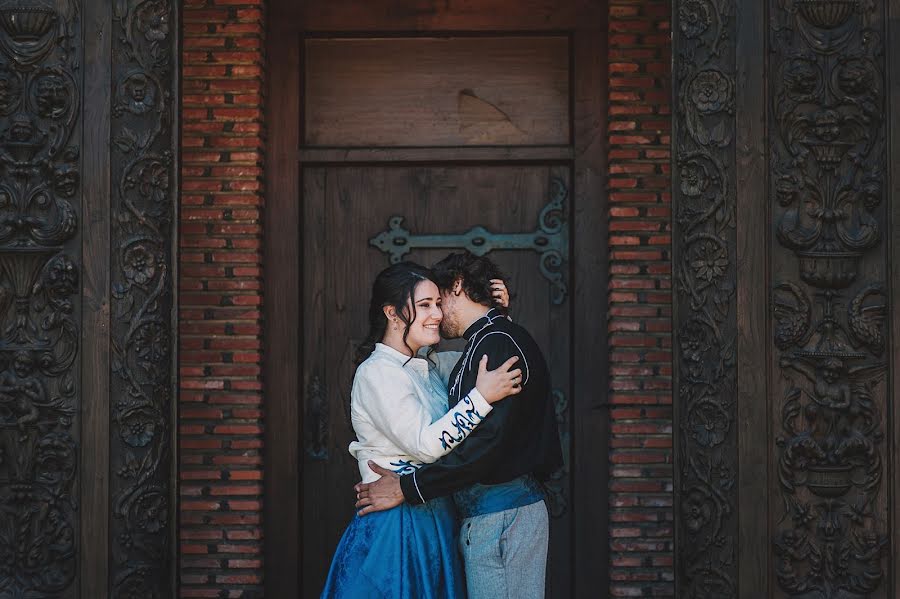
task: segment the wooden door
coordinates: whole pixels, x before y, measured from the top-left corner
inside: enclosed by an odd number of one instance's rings
[[[173,460],[175,343],[174,224],[178,183],[178,5],[169,1],[111,3],[107,0],[16,1],[0,6],[0,338],[0,597],[63,599],[113,597],[175,597],[175,478]]]
[[[389,263],[387,255],[369,243],[397,213],[408,216],[402,225],[412,231],[463,233],[476,224],[492,228],[499,242],[504,234],[536,230],[544,206],[567,193],[570,176],[566,167],[498,165],[490,166],[401,165],[345,166],[310,166],[303,170],[304,223],[315,223],[315,233],[304,235],[303,311],[309,321],[303,336],[304,427],[301,490],[302,497],[303,577],[304,596],[312,596],[320,589],[334,549],[354,511],[352,487],[360,479],[356,461],[346,450],[355,437],[350,426],[349,392],[354,370],[353,353],[368,331],[367,310],[373,276]],[[568,412],[571,322],[571,310],[564,291],[541,274],[540,254],[526,249],[491,253],[508,277],[515,294],[512,316],[530,330],[545,353],[551,371],[563,439],[569,439]],[[552,579],[559,596],[568,596],[571,565],[571,518],[567,503],[571,495],[568,478],[562,471],[554,485],[553,558]],[[445,249],[415,249],[403,258],[430,265],[448,253]],[[551,217],[567,218],[564,209]]]
[[[378,271],[400,257],[429,265],[455,249],[486,250],[504,268],[514,293],[513,316],[531,331],[549,359],[566,464],[551,484],[552,531],[548,597],[568,597],[603,584],[605,561],[605,480],[604,401],[605,377],[589,378],[588,372],[605,372],[604,314],[592,311],[605,286],[599,168],[596,124],[603,120],[595,68],[602,57],[598,32],[569,30],[526,22],[520,30],[486,15],[433,14],[425,25],[420,17],[376,18],[310,10],[309,2],[299,9],[295,28],[273,27],[273,52],[284,58],[273,74],[301,93],[276,95],[271,117],[288,129],[277,128],[270,211],[280,215],[267,232],[269,287],[269,438],[267,591],[276,596],[317,596],[341,534],[353,515],[352,485],[358,481],[358,468],[346,449],[353,437],[348,411],[354,349],[364,335],[371,282]],[[371,33],[380,24],[409,30]]]
[[[900,171],[897,117],[900,3],[785,2],[769,0],[741,5],[739,18],[728,19],[724,3],[711,10],[707,21],[722,24],[715,31],[682,10],[674,22],[673,181],[673,244],[674,302],[676,595],[687,597],[878,599],[900,597],[897,467],[900,462],[898,394],[900,291]],[[701,88],[718,91],[704,98]]]

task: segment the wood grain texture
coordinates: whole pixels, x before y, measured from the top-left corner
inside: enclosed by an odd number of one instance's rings
[[[85,202],[82,223],[82,244],[83,266],[82,289],[83,305],[81,373],[83,398],[91,398],[82,405],[81,485],[80,574],[80,597],[107,597],[109,592],[110,562],[111,553],[109,541],[110,523],[110,305],[111,191],[110,118],[111,104],[112,18],[108,4],[90,1],[85,7],[85,90],[84,122],[91,126],[84,126],[83,197],[92,199]]]
[[[316,164],[331,163],[335,164],[358,163],[436,163],[496,161],[505,162],[571,162],[574,158],[574,148],[568,144],[560,146],[534,146],[462,147],[458,146],[409,148],[301,148],[298,153],[300,162],[304,164]]]
[[[769,409],[768,394],[768,336],[771,329],[768,318],[767,269],[768,240],[767,175],[765,63],[757,58],[765,53],[765,11],[760,3],[741,3],[737,5],[735,52],[737,66],[735,75],[736,161],[737,184],[735,189],[737,282],[737,427],[739,475],[737,505],[739,525],[738,546],[740,550],[737,597],[744,599],[755,599],[769,596],[769,531],[766,525],[769,503],[765,490],[770,486],[772,475],[768,438]]]
[[[606,30],[602,20],[592,24],[597,28],[578,29],[573,36],[574,180],[572,223],[572,269],[575,285],[572,291],[572,302],[574,329],[572,333],[572,377],[573,459],[571,475],[573,480],[574,564],[573,597],[587,597],[605,593],[609,586],[609,548],[607,543],[597,541],[608,537],[609,514],[604,499],[608,498],[609,416],[608,389],[609,355],[607,343],[607,318],[596,309],[606,295],[609,269],[606,176],[607,154],[605,128],[608,68],[604,55],[606,44]]]
[[[606,4],[598,0],[580,0],[561,2],[550,0],[465,0],[448,3],[441,0],[388,0],[376,2],[361,0],[331,0],[327,2],[306,1],[302,3],[302,14],[298,16],[309,31],[387,32],[404,31],[555,31],[579,28],[588,23],[601,23],[606,13]]]
[[[385,13],[384,5],[359,4],[339,17],[335,3],[277,1],[269,31],[270,55],[279,57],[272,67],[269,118],[279,126],[270,130],[268,155],[278,164],[267,171],[267,213],[277,215],[278,224],[267,218],[266,352],[267,403],[275,409],[267,414],[267,546],[277,546],[279,555],[267,554],[267,596],[295,596],[318,593],[333,547],[352,513],[351,485],[359,476],[345,449],[351,434],[347,415],[352,349],[365,330],[365,307],[373,274],[388,263],[385,255],[367,246],[368,237],[385,230],[390,214],[405,214],[410,231],[459,233],[478,223],[498,232],[533,230],[551,177],[562,177],[571,191],[567,204],[575,237],[570,251],[578,252],[566,270],[572,296],[554,315],[531,317],[551,310],[545,281],[538,272],[536,253],[498,251],[494,256],[507,271],[516,294],[514,316],[534,323],[533,332],[552,357],[555,384],[567,401],[568,413],[559,416],[572,433],[572,464],[583,476],[580,498],[567,496],[569,517],[554,524],[550,597],[592,592],[606,586],[608,546],[596,540],[606,534],[606,471],[607,433],[605,321],[593,310],[606,290],[605,197],[603,186],[605,101],[605,8],[596,3],[553,4],[554,17],[537,21],[526,3],[485,21],[469,10],[486,8],[487,4],[440,7],[440,16],[425,23]],[[293,41],[308,35],[303,47],[335,38],[331,31],[368,39],[379,30],[395,36],[427,35],[439,22],[445,26],[440,36],[490,41],[504,32],[534,32],[540,40],[565,39],[565,112],[561,142],[542,146],[507,145],[464,147],[458,139],[442,147],[312,147],[301,143],[303,92],[301,81],[284,77],[296,56]],[[304,482],[293,502],[275,471],[287,476],[285,444]],[[324,439],[330,466],[323,467],[322,452],[310,450],[307,433],[326,420],[329,432],[313,441]],[[289,348],[287,328],[293,333],[293,321],[299,328],[295,342],[307,344],[307,351],[277,355],[278,368],[268,356]],[[578,35],[560,33],[553,23],[571,22],[572,9],[580,14]],[[316,407],[313,379],[317,377],[329,400],[325,413]],[[302,574],[283,570],[285,554],[301,555]],[[444,250],[416,251],[411,257],[429,264],[446,254]],[[293,156],[299,159],[299,175],[281,162],[293,138]],[[314,323],[329,319],[335,326],[324,339]],[[298,405],[285,407],[287,388]],[[300,372],[301,381],[285,376],[284,370]],[[292,239],[304,259],[286,248]],[[585,356],[576,367],[570,359],[580,351]],[[581,34],[581,50],[567,47]],[[590,325],[575,322],[576,308]],[[284,524],[300,533],[291,541]],[[302,522],[293,527],[301,503]],[[590,376],[589,382],[577,382],[575,376]],[[297,307],[292,322],[287,306]],[[582,73],[577,83],[569,73]],[[309,552],[302,556],[301,539]],[[579,450],[590,454],[576,459]]]
[[[296,154],[299,143],[300,46],[295,14],[299,3],[286,0],[272,3],[269,15],[268,40],[268,123],[279,123],[270,127],[268,136],[266,184],[267,189],[264,240],[265,265],[279,265],[267,270],[264,283],[265,305],[264,379],[266,388],[265,467],[265,590],[268,597],[299,597],[300,562],[299,491],[300,468],[299,453],[299,332],[305,321],[300,316],[299,275],[300,185]]]
[[[890,373],[888,378],[889,416],[891,450],[889,458],[889,480],[896,482],[900,465],[900,406],[897,401],[900,396],[900,378],[900,124],[897,120],[900,103],[900,16],[900,0],[888,0],[887,5],[887,15],[890,26],[887,48],[887,102],[889,130],[888,175],[890,184],[888,188],[889,206],[889,283],[888,303],[891,307],[890,316],[891,321],[889,355],[893,358],[889,361]],[[887,528],[891,533],[891,557],[889,563],[890,580],[889,584],[890,596],[900,597],[900,488],[895,482],[889,485],[889,496],[890,515]]]
[[[305,144],[312,146],[421,146],[548,145],[568,143],[569,101],[568,37],[496,37],[340,39],[308,39],[305,44]]]
[[[327,396],[327,413],[314,418],[328,422],[327,457],[312,455],[307,437],[303,442],[302,521],[303,546],[316,549],[303,559],[303,590],[306,597],[320,591],[336,544],[353,514],[353,485],[360,479],[357,464],[346,448],[355,437],[350,424],[349,407],[355,348],[368,332],[367,311],[372,280],[389,263],[386,255],[368,244],[370,239],[385,229],[391,215],[405,215],[404,227],[419,233],[460,233],[478,224],[496,233],[532,231],[550,195],[551,177],[561,177],[569,188],[569,168],[539,165],[519,166],[336,166],[304,169],[304,311],[310,321],[304,328],[303,389],[304,415],[314,414],[311,382],[318,378]],[[514,296],[514,318],[529,330],[545,353],[554,383],[569,400],[571,335],[574,328],[568,301],[559,307],[553,303],[548,282],[540,275],[537,253],[518,250],[490,254],[506,274]],[[552,538],[555,550],[551,564],[552,596],[570,596],[572,569],[571,537],[573,524],[568,506],[554,522]],[[444,257],[449,250],[414,250],[404,257],[427,266]],[[311,427],[303,426],[303,435],[315,434]],[[567,489],[563,494],[567,503],[571,496]]]

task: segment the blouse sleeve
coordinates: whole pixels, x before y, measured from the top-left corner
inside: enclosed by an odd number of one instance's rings
[[[493,408],[475,388],[445,414],[433,423],[428,411],[416,394],[415,388],[407,373],[402,368],[379,365],[379,367],[362,369],[357,374],[353,387],[353,402],[365,412],[372,425],[407,455],[418,461],[430,463],[445,455],[466,438]]]

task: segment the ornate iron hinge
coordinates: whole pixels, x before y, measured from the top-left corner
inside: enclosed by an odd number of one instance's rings
[[[307,394],[305,444],[306,453],[311,460],[323,461],[328,459],[328,440],[329,426],[327,389],[318,374],[312,376],[307,386]]]
[[[545,490],[547,503],[551,516],[555,518],[561,517],[567,513],[569,508],[570,438],[570,411],[567,397],[562,389],[553,389],[552,394],[562,453],[563,463],[543,484]]]
[[[400,262],[406,254],[416,248],[439,249],[466,249],[479,257],[495,250],[530,250],[539,253],[539,265],[541,273],[551,284],[553,303],[558,305],[566,301],[567,289],[563,274],[563,267],[568,259],[568,229],[565,211],[565,201],[568,196],[568,189],[562,179],[554,177],[551,181],[550,201],[542,210],[539,216],[537,231],[521,233],[493,233],[479,225],[462,234],[430,234],[414,235],[401,226],[405,217],[394,215],[389,220],[389,228],[371,239],[369,244],[390,255],[390,261],[394,264]]]

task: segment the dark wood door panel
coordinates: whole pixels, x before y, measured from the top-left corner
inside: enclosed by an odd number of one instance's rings
[[[389,0],[376,2],[365,0],[337,0],[297,2],[289,0],[297,5],[293,15],[297,25],[311,31],[511,31],[549,31],[602,26],[607,4],[600,0],[466,0],[450,3],[440,0]]]
[[[342,38],[306,38],[304,45],[305,70],[304,141],[307,146],[342,147],[454,147],[463,146],[566,145],[570,142],[569,85],[569,36],[489,36]]]
[[[534,231],[547,201],[560,185],[569,189],[569,168],[544,166],[467,167],[337,166],[304,169],[304,221],[310,234],[304,235],[304,341],[303,376],[302,479],[303,583],[306,596],[313,596],[321,586],[339,536],[353,515],[352,485],[359,481],[358,466],[346,449],[354,437],[349,418],[349,392],[354,370],[353,354],[368,328],[366,320],[370,290],[375,274],[389,264],[389,256],[371,245],[370,240],[383,231],[392,215],[406,216],[404,224],[411,232],[457,234],[480,224],[498,235]],[[571,311],[567,300],[557,304],[553,286],[541,273],[538,252],[524,249],[491,253],[506,274],[514,295],[513,316],[530,330],[546,354],[557,391],[561,423],[567,423],[570,361]],[[568,596],[571,576],[571,532],[569,479],[561,474],[554,484],[554,506],[552,577],[553,596]],[[429,265],[448,254],[448,249],[415,249],[403,258]],[[567,428],[563,438],[571,439]]]
[[[531,250],[497,251],[492,254],[505,270],[515,293],[513,314],[531,329],[548,354],[558,393],[561,427],[582,432],[568,437],[570,463],[578,475],[556,485],[571,490],[563,519],[555,521],[551,544],[551,597],[590,596],[606,588],[608,546],[599,540],[606,532],[606,323],[595,307],[606,290],[606,236],[603,128],[605,113],[605,4],[595,0],[535,1],[482,0],[447,3],[413,0],[368,3],[351,0],[272,0],[268,38],[271,82],[269,148],[266,236],[266,379],[267,383],[266,536],[266,592],[274,597],[317,596],[336,541],[352,514],[352,493],[347,491],[358,476],[347,451],[351,431],[346,413],[354,343],[365,331],[365,307],[373,274],[388,264],[388,256],[368,245],[369,238],[387,230],[390,216],[406,216],[403,226],[413,234],[459,234],[480,223],[496,233],[536,231],[540,209],[548,202],[551,177],[560,177],[568,188],[571,238],[565,269],[580,276],[567,278],[565,302],[552,303],[558,291],[539,269],[539,255]],[[493,39],[532,36],[568,40],[568,89],[551,84],[566,105],[517,97],[507,106],[509,82],[488,82],[498,95],[455,83],[450,110],[478,118],[457,122],[434,137],[414,129],[397,136],[386,130],[368,130],[370,147],[304,146],[305,102],[303,40],[438,38]],[[562,135],[510,135],[502,115],[485,108],[508,110],[513,122],[552,118],[570,129]],[[350,115],[332,114],[328,119],[357,118],[361,109],[404,115],[396,106],[367,106],[368,96],[355,99]],[[334,131],[320,125],[316,139],[356,145],[352,127]],[[418,249],[407,257],[429,264],[447,251]],[[486,123],[485,137],[490,143],[526,145],[483,145],[478,130],[456,131],[469,123]],[[326,315],[340,319],[340,341],[325,332]],[[526,81],[560,81],[556,73],[548,80],[525,67]],[[561,71],[556,60],[542,73]],[[333,470],[326,467],[331,458],[341,465]],[[368,274],[349,277],[351,268]],[[436,119],[447,111],[431,109]]]
[[[686,12],[674,24],[675,88],[673,127],[673,222],[675,290],[676,466],[676,570],[678,595],[714,592],[723,596],[781,598],[897,598],[896,466],[898,462],[896,369],[897,291],[898,278],[896,233],[898,162],[890,156],[898,136],[891,119],[896,54],[884,51],[883,40],[892,39],[895,52],[898,3],[784,2],[771,0],[747,5],[737,20],[724,20],[723,4],[710,14],[724,29],[693,28]],[[695,92],[715,87],[722,94],[710,102]]]
[[[174,372],[174,223],[177,183],[177,5],[167,0],[152,2],[61,1],[57,2],[4,2],[0,11],[0,393],[0,596],[38,599],[125,596],[174,597],[174,477],[172,463]]]

